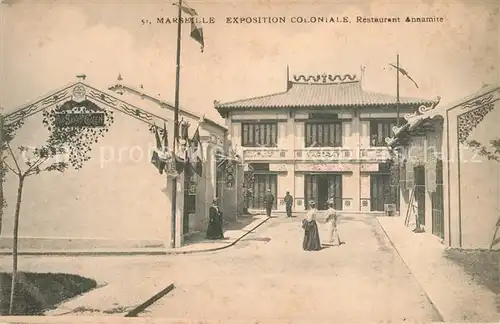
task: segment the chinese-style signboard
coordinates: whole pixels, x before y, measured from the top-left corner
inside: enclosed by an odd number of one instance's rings
[[[105,124],[105,114],[100,112],[85,112],[81,113],[56,113],[54,117],[55,117],[54,124],[57,127],[103,127]]]

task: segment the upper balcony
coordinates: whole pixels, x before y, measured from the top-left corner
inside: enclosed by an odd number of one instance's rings
[[[342,147],[324,147],[304,148],[295,150],[291,150],[276,148],[265,148],[263,147],[255,148],[243,147],[243,157],[246,162],[295,160],[296,161],[311,161],[309,162],[319,161],[354,162],[358,161],[367,162],[382,162],[390,158],[390,150],[386,147],[380,147],[358,148],[354,149]]]

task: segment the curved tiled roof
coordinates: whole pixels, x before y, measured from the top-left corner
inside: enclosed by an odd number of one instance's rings
[[[354,81],[351,82],[318,84],[290,82],[290,88],[284,92],[230,102],[224,103],[215,102],[215,107],[219,112],[236,109],[259,108],[281,108],[304,107],[338,107],[392,105],[396,104],[396,96],[371,92],[363,90],[360,81]],[[427,104],[434,102],[431,100],[412,98],[400,97],[400,104],[418,105]]]

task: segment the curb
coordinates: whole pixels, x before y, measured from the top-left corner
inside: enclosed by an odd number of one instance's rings
[[[233,246],[249,234],[268,221],[271,217],[266,217],[266,218],[254,221],[259,224],[257,224],[247,231],[237,239],[225,245],[214,248],[210,248],[199,250],[189,250],[179,251],[161,250],[147,251],[149,250],[137,251],[63,251],[32,251],[18,252],[18,256],[92,256],[126,256],[155,255],[170,255],[191,254],[216,251],[225,249]],[[12,256],[12,251],[0,251],[0,256]]]
[[[439,308],[432,300],[427,292],[417,277],[408,265],[406,261],[401,255],[399,251],[391,238],[388,234],[384,227],[380,222],[378,218],[376,217],[377,222],[380,227],[389,241],[391,245],[394,249],[399,257],[402,261],[407,269],[411,272],[412,275],[415,279],[417,283],[420,288],[424,293],[427,299],[435,310],[437,314],[439,317],[439,322],[447,322],[443,316],[443,313]]]
[[[200,250],[175,251],[170,251],[166,252],[166,254],[171,255],[188,254],[192,254],[204,252],[211,252],[225,249],[233,246],[249,234],[265,223],[270,219],[273,217],[267,217],[262,220],[259,220],[257,225],[256,225],[249,230],[241,236],[232,242],[226,245],[215,248],[212,248]]]

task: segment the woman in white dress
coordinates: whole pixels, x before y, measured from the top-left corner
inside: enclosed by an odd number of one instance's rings
[[[328,209],[326,213],[326,218],[325,223],[329,224],[328,225],[329,241],[330,244],[340,246],[342,243],[339,236],[337,227],[338,217],[339,216],[337,212],[334,208],[334,204],[333,201],[329,201],[328,204]]]

